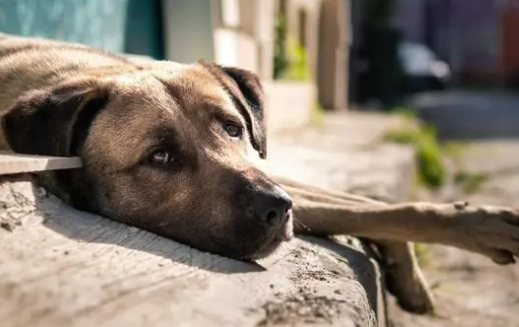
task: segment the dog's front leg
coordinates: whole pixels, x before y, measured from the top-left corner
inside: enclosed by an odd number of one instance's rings
[[[299,223],[295,223],[295,231],[319,235],[345,234],[372,239],[406,242],[436,243],[453,246],[488,256],[498,264],[507,264],[515,262],[514,255],[519,257],[519,211],[501,207],[487,206],[471,206],[462,203],[446,204],[420,203],[387,204],[375,203],[362,204],[362,203],[341,204],[320,202],[318,195],[312,194],[309,197],[303,189],[302,193],[296,188],[288,186],[287,190],[294,199],[294,217]]]

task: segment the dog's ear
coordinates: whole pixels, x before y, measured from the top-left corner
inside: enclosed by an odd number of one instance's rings
[[[63,85],[44,90],[34,91],[20,97],[2,117],[2,129],[7,143],[12,150],[18,153],[59,156],[77,156],[89,129],[90,125],[98,112],[105,106],[109,96],[108,89],[100,86],[83,83],[68,85]]]
[[[208,69],[222,84],[230,95],[245,119],[253,147],[259,154],[262,159],[265,159],[267,154],[267,142],[265,116],[265,105],[264,92],[259,77],[255,74],[247,70],[239,68],[222,66],[201,61],[200,63]]]

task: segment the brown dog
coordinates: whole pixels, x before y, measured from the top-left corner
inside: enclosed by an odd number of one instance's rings
[[[437,205],[424,203],[391,205],[339,192],[329,191],[266,175],[254,166],[251,156],[255,150],[264,159],[266,155],[266,138],[263,116],[263,92],[258,78],[248,71],[205,63],[183,65],[171,62],[138,61],[73,44],[0,35],[0,109],[3,113],[2,126],[4,139],[0,139],[0,147],[21,153],[60,156],[80,156],[85,164],[83,169],[43,173],[39,175],[39,183],[72,206],[151,231],[200,249],[239,259],[254,259],[268,255],[292,235],[292,231],[319,235],[348,234],[371,239],[390,268],[388,272],[389,287],[404,308],[414,312],[425,312],[432,309],[432,300],[407,241],[434,242],[455,246],[488,256],[500,264],[512,263],[519,252],[519,214],[511,209],[490,207],[471,207],[464,204]],[[292,225],[292,210],[299,224]]]

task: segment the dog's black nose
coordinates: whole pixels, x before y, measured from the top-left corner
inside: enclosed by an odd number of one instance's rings
[[[275,189],[257,194],[254,199],[254,209],[261,221],[271,226],[273,226],[286,221],[288,217],[288,213],[292,206],[292,200],[288,194],[283,190],[276,186]]]

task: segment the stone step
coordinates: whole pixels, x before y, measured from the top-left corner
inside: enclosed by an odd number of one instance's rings
[[[4,175],[21,173],[66,169],[78,168],[82,167],[82,163],[80,157],[58,157],[44,156],[28,155],[16,154],[4,152],[0,152],[0,175]]]
[[[384,326],[384,303],[380,292],[380,276],[377,265],[357,247],[348,246],[344,243],[309,237],[301,237],[283,245],[277,253],[255,263],[236,261],[200,251],[142,230],[95,215],[75,210],[34,186],[27,178],[0,176],[0,316],[3,326],[144,326],[262,326],[274,325],[291,326]]]

